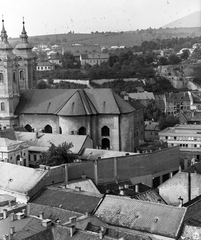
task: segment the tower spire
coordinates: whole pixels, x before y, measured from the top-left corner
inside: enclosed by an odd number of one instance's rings
[[[22,40],[22,42],[28,43],[28,38],[27,33],[25,29],[25,25],[24,18],[23,16],[23,23],[22,21],[23,26],[22,31],[20,37]]]
[[[8,39],[7,33],[4,26],[4,22],[3,15],[2,16],[2,25],[1,38],[2,42],[8,43],[7,42],[7,37]]]

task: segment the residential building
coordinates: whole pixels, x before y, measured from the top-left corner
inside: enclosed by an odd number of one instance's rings
[[[0,138],[0,161],[9,162],[9,163],[21,165],[29,167],[28,147],[30,147],[23,141],[12,140],[5,138]]]
[[[42,153],[47,152],[52,143],[56,146],[61,145],[66,142],[67,144],[71,144],[72,142],[72,148],[71,146],[70,150],[75,156],[79,156],[84,149],[87,148],[93,148],[93,142],[91,138],[87,135],[75,135],[55,134],[51,134],[40,132],[24,132],[20,131],[20,132],[16,131],[15,133],[16,139],[23,141],[27,141],[26,142],[28,146],[29,163],[31,166],[35,166],[37,162],[37,161],[41,159]]]
[[[180,147],[180,153],[183,158],[187,157],[189,159],[195,158],[199,160],[200,160],[201,152],[200,148],[201,144],[201,125],[191,125],[181,124],[173,127],[169,127],[159,132],[159,139],[167,143],[169,147],[178,146]]]
[[[57,55],[53,55],[48,58],[48,61],[53,64],[58,66],[62,66],[62,55],[60,54],[55,54]]]
[[[174,115],[181,111],[185,111],[190,109],[190,98],[188,92],[182,92],[176,93],[168,92],[170,93],[165,93],[164,95],[165,109],[165,113],[170,115]]]
[[[39,71],[51,71],[55,69],[55,63],[48,61],[43,62],[45,61],[41,62],[37,62],[36,70]]]
[[[109,54],[107,53],[91,53],[93,54],[87,53],[89,54],[81,54],[80,57],[80,61],[82,66],[86,65],[87,64],[91,65],[92,66],[96,65],[96,64],[100,65],[101,63],[106,62],[109,60]]]
[[[160,132],[159,123],[157,122],[149,121],[145,121],[145,141],[152,142],[152,141],[159,140],[159,136],[158,133]]]
[[[91,215],[101,201],[104,195],[97,193],[87,192],[83,191],[79,188],[76,190],[54,187],[45,188],[29,202],[30,210],[30,215],[38,216],[40,212],[43,212],[43,217],[50,219],[54,222],[57,220],[62,224],[66,223],[70,217],[78,217],[83,216],[87,213]]]
[[[59,183],[64,181],[64,167],[60,166],[61,167],[54,167],[52,168],[44,166],[41,166],[41,168],[35,169],[14,164],[4,162],[0,162],[0,194],[8,194],[15,197],[18,202],[26,203],[31,198],[37,193],[44,187],[51,184],[55,183]]]
[[[145,92],[147,91],[143,92],[131,93],[128,94],[129,98],[136,100],[137,100],[145,107],[149,104],[150,100],[154,100],[155,98],[154,99],[154,94],[151,92]]]
[[[102,202],[97,209],[94,215],[102,221],[111,226],[116,226],[115,230],[127,232],[146,237],[157,239],[178,239],[182,223],[186,212],[186,208],[180,207],[180,208],[157,203],[133,199],[127,197],[123,197],[108,195],[106,195]]]

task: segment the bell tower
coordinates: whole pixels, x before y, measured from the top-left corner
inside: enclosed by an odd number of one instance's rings
[[[3,127],[12,127],[17,124],[18,116],[15,116],[14,113],[16,107],[19,102],[19,96],[18,73],[18,65],[16,57],[13,52],[12,50],[13,50],[12,46],[9,44],[8,39],[7,33],[4,26],[4,20],[2,20],[2,29],[0,37],[1,38],[0,45],[0,126]]]
[[[31,89],[35,87],[36,87],[37,82],[36,75],[36,59],[37,55],[32,51],[33,46],[28,42],[28,38],[27,33],[25,29],[25,25],[24,18],[23,19],[23,24],[22,31],[20,36],[21,40],[21,42],[15,47],[14,52],[18,59],[19,67],[19,84],[20,90],[24,90]]]

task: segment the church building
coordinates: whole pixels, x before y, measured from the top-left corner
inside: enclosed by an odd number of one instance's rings
[[[10,127],[16,127],[23,126],[27,131],[39,133],[38,132],[61,134],[89,135],[92,139],[94,148],[99,148],[120,151],[132,152],[135,150],[134,141],[134,113],[135,109],[110,89],[86,89],[82,90],[74,89],[34,89],[36,85],[36,55],[32,50],[32,46],[28,43],[28,39],[23,20],[23,25],[22,32],[20,36],[21,42],[13,49],[9,43],[7,34],[4,25],[4,21],[2,21],[2,26],[0,48],[0,120],[1,128]]]

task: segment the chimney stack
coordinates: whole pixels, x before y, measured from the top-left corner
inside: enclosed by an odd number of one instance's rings
[[[181,196],[178,198],[179,202],[179,207],[182,207],[183,205],[183,198]]]

